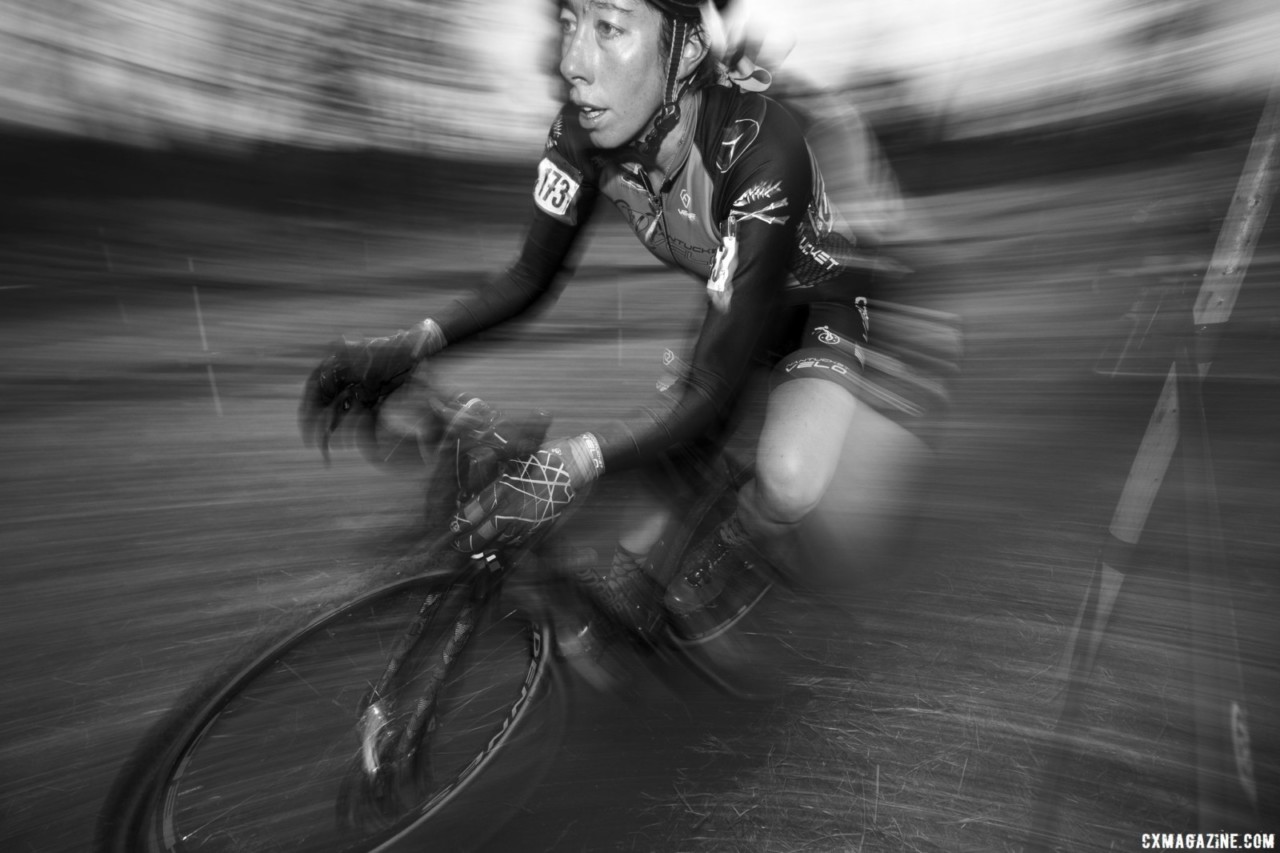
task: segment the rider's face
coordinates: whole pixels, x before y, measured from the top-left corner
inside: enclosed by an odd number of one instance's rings
[[[579,122],[588,132],[592,144],[604,148],[615,148],[626,144],[641,133],[662,103],[665,84],[665,67],[660,48],[662,14],[643,0],[561,0],[560,23],[562,31],[560,72],[570,86],[570,100],[579,107]]]

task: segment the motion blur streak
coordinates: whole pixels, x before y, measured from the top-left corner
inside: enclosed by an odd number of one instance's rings
[[[0,144],[7,180],[0,198],[0,580],[0,683],[0,849],[83,852],[106,785],[143,730],[178,693],[276,614],[324,598],[419,535],[419,481],[340,452],[329,470],[300,445],[294,415],[301,384],[328,339],[400,329],[510,260],[518,247],[555,85],[546,74],[547,7],[536,2],[11,0],[0,15]],[[1007,850],[1020,846],[1032,806],[1043,740],[1055,717],[1055,665],[1231,198],[1264,99],[1280,11],[1271,0],[841,3],[802,3],[784,93],[800,102],[816,81],[865,108],[906,190],[909,226],[896,249],[918,272],[900,298],[963,318],[966,354],[949,411],[928,429],[917,480],[886,483],[886,504],[858,508],[838,485],[813,520],[805,558],[820,593],[803,623],[813,663],[788,675],[802,691],[777,705],[747,707],[646,683],[645,702],[587,695],[560,764],[492,850],[689,849]],[[1200,590],[1185,584],[1186,520],[1177,465],[1156,506],[1085,700],[1087,731],[1061,785],[1065,849],[1134,849],[1144,833],[1194,829],[1188,625]],[[1280,597],[1280,451],[1273,435],[1280,412],[1280,242],[1272,213],[1205,386],[1205,406],[1246,688],[1262,830],[1280,826],[1280,670],[1276,669]],[[660,271],[620,223],[605,215],[559,301],[534,318],[440,357],[439,376],[507,408],[550,407],[566,433],[623,409],[654,385],[664,347],[682,345],[701,308],[701,287]],[[886,458],[863,432],[852,441],[841,477],[874,477]]]

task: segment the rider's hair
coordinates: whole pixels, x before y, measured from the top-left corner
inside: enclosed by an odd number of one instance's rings
[[[709,49],[702,61],[693,72],[687,89],[694,91],[716,83],[721,79],[721,65]],[[675,19],[669,14],[664,12],[660,31],[659,46],[661,55],[668,55],[674,37]],[[705,35],[700,22],[691,25],[685,39],[697,38],[705,43]],[[661,11],[661,7],[654,6]]]

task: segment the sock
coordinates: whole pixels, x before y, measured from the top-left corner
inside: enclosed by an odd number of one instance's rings
[[[614,618],[638,630],[643,628],[650,610],[652,581],[644,570],[648,555],[635,553],[617,544],[609,569],[603,572],[593,569],[583,573],[588,588],[598,604]]]
[[[610,575],[618,577],[642,570],[647,563],[648,555],[635,553],[626,548],[618,542],[613,556]]]

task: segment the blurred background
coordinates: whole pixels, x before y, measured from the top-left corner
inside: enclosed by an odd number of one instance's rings
[[[384,472],[345,452],[327,469],[299,440],[295,415],[300,387],[330,339],[401,329],[511,260],[519,246],[536,159],[556,106],[553,3],[534,0],[7,0],[0,9],[0,400],[0,849],[60,853],[85,851],[108,784],[147,726],[203,673],[281,613],[314,604],[420,534],[419,472]],[[790,701],[763,709],[655,692],[644,703],[583,694],[572,737],[544,787],[493,850],[1020,850],[1042,791],[1043,748],[1060,700],[1053,672],[1237,185],[1278,61],[1280,3],[1264,0],[755,0],[755,14],[784,46],[787,93],[821,87],[865,112],[908,196],[902,250],[917,270],[905,299],[961,318],[967,351],[949,412],[934,425],[932,465],[903,501],[909,535],[870,566],[857,548],[828,551],[819,572],[834,590],[805,626],[823,652]],[[1209,596],[1187,584],[1188,526],[1177,465],[1156,505],[1085,700],[1085,733],[1051,793],[1063,823],[1062,850],[1140,850],[1142,832],[1190,831],[1197,821],[1189,609]],[[1203,392],[1225,544],[1222,585],[1234,598],[1263,831],[1280,831],[1280,575],[1280,442],[1280,245],[1274,212],[1262,235]],[[659,268],[618,217],[604,216],[592,232],[571,288],[539,315],[442,354],[435,370],[505,408],[549,406],[566,432],[627,409],[653,386],[664,347],[685,344],[702,288]],[[844,517],[838,500],[823,509],[834,530]]]
[[[9,126],[71,133],[154,147],[177,143],[235,147],[265,141],[328,148],[374,147],[476,158],[523,155],[542,138],[555,91],[543,74],[554,29],[553,3],[385,0],[284,0],[266,5],[238,0],[12,0],[0,19],[0,115]],[[753,0],[754,18],[793,31],[796,45],[787,67],[833,88],[854,90],[872,118],[911,113],[938,123],[947,137],[962,137],[1112,114],[1180,99],[1237,96],[1267,84],[1279,12],[1269,0],[1081,0],[1074,2],[995,0],[915,0],[906,4],[862,0]]]

